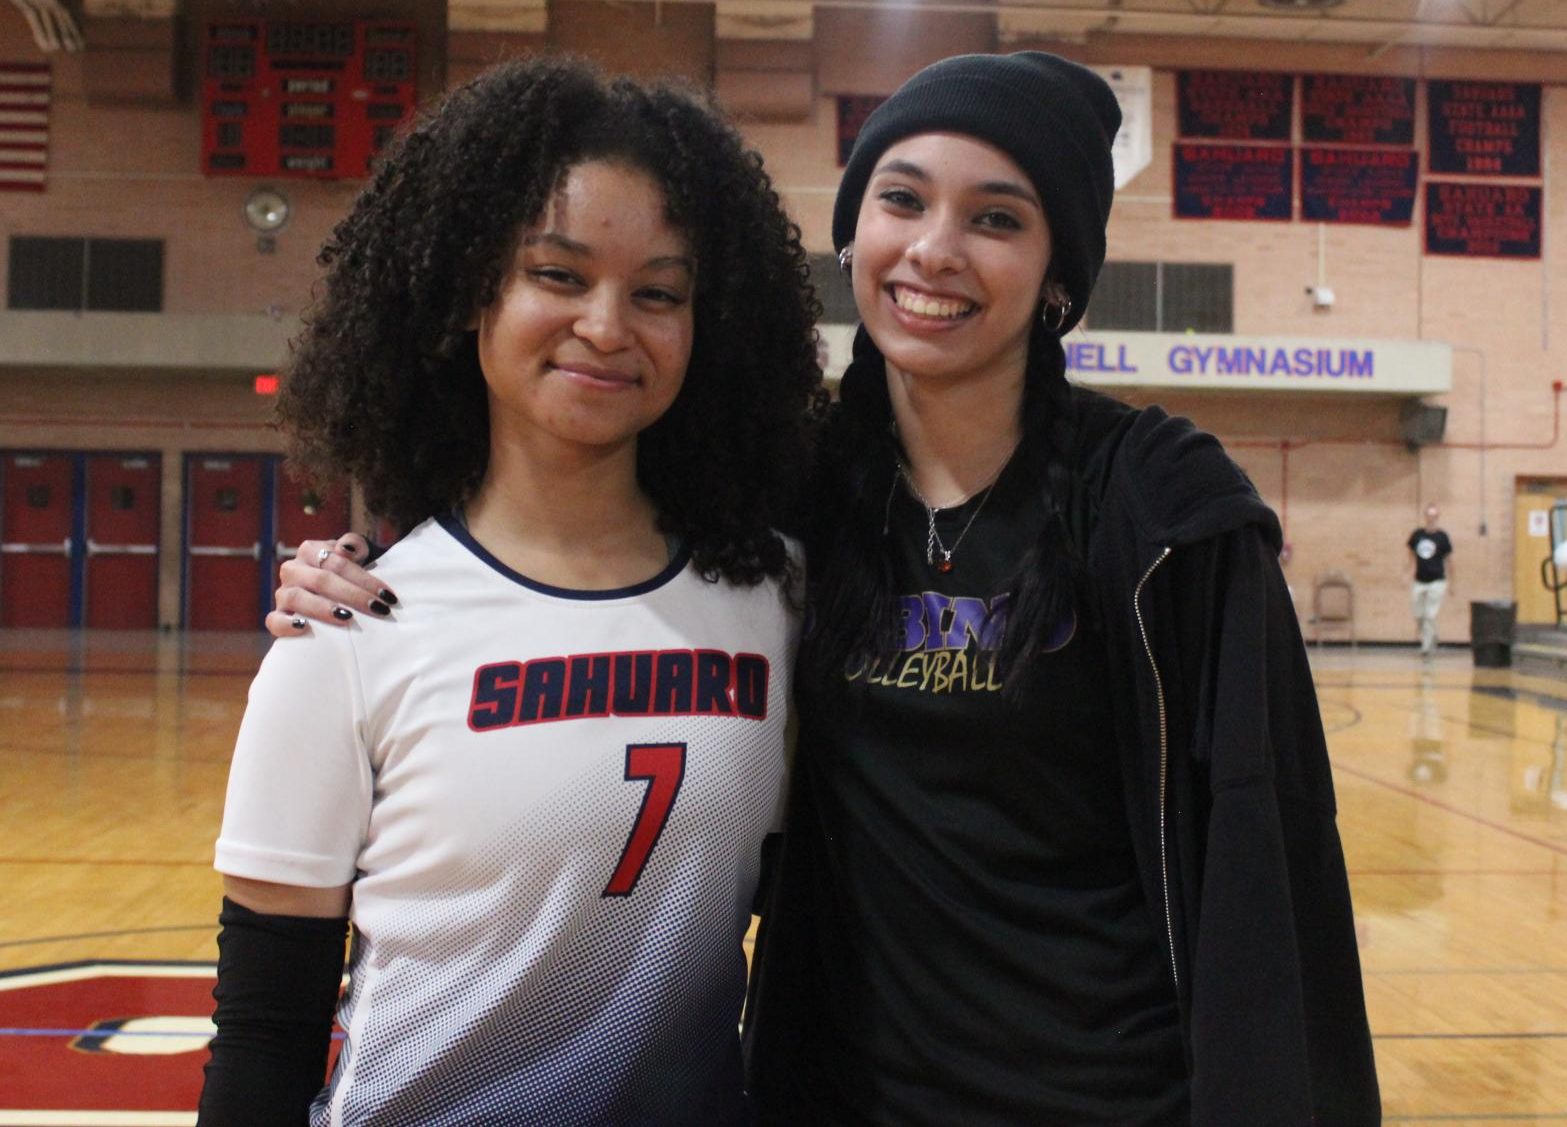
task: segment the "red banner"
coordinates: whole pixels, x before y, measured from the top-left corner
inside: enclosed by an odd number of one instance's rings
[[[1367,75],[1304,75],[1302,81],[1302,137],[1303,141],[1343,144],[1414,145],[1415,79]]]
[[[1293,75],[1267,72],[1217,71],[1181,71],[1178,76],[1178,99],[1180,132],[1182,137],[1244,140],[1290,140],[1294,82]]]
[[[1430,80],[1428,85],[1430,173],[1535,177],[1540,176],[1540,131],[1541,87],[1537,84]]]
[[[1304,148],[1301,155],[1301,215],[1304,220],[1313,221],[1386,225],[1406,225],[1411,222],[1418,178],[1416,155],[1413,149],[1397,150]]]
[[[1287,147],[1191,144],[1174,145],[1174,213],[1177,218],[1289,221],[1292,217],[1293,151]]]
[[[1426,182],[1426,253],[1440,255],[1537,259],[1541,256],[1542,234],[1541,187],[1430,181]]]

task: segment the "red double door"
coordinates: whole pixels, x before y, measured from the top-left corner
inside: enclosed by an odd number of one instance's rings
[[[6,452],[0,459],[0,494],[0,627],[38,627],[151,628],[157,625],[161,463],[156,453]]]
[[[247,630],[256,628],[269,608],[280,562],[293,556],[302,539],[331,537],[349,529],[347,486],[321,490],[311,488],[293,478],[274,455],[191,454],[186,457],[186,502],[185,625],[197,630]]]

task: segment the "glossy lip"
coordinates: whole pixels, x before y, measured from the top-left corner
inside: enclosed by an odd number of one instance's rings
[[[549,362],[546,369],[555,372],[582,386],[606,390],[618,390],[639,386],[641,381],[637,374],[588,364]]]
[[[896,321],[905,328],[919,332],[933,332],[946,331],[965,325],[983,308],[967,296],[935,291],[901,282],[890,282],[883,289],[884,297]],[[896,299],[896,291],[900,289],[920,295],[928,300],[966,303],[974,307],[969,312],[954,318],[929,317],[916,314],[900,306]]]

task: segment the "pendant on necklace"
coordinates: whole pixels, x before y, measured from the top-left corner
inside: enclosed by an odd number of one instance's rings
[[[950,552],[944,552],[943,557],[940,562],[936,564],[937,573],[944,574],[950,573],[953,569],[953,565]]]

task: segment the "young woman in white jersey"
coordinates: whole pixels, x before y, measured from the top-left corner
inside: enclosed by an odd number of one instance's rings
[[[347,627],[273,649],[256,678],[237,747],[216,861],[225,881],[214,1041],[201,1106],[202,1124],[746,1124],[737,1029],[746,981],[743,950],[765,837],[781,817],[784,729],[797,636],[796,559],[776,529],[795,503],[818,381],[803,252],[757,158],[709,104],[669,87],[605,80],[584,65],[560,60],[505,64],[454,92],[395,144],[322,253],[326,287],[291,360],[279,411],[307,470],[358,480],[372,506],[412,531],[381,560],[375,596]],[[340,1017],[347,1036],[327,1086],[323,1078],[349,920],[354,941]]]
[[[1305,654],[1277,562],[1278,522],[1213,438],[1153,407],[1139,412],[1067,384],[1061,338],[1082,318],[1104,257],[1119,106],[1101,78],[1059,57],[1032,52],[947,59],[915,75],[866,121],[841,182],[832,228],[864,322],[823,447],[806,529],[810,618],[799,677],[800,733],[781,863],[764,912],[746,1024],[752,1097],[767,1124],[1373,1124],[1380,1112],[1330,770]],[[292,569],[279,606],[320,614],[329,598],[354,601],[367,577],[328,553],[332,573]]]

